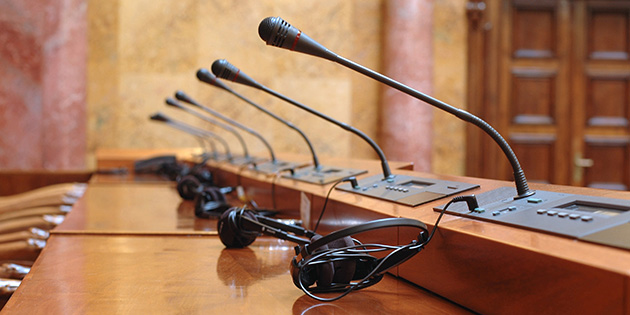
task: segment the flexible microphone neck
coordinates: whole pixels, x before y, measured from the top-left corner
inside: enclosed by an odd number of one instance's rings
[[[261,106],[255,103],[247,98],[236,92],[218,80],[217,79],[218,76],[215,76],[208,72],[208,70],[203,68],[198,70],[197,75],[200,81],[207,83],[213,86],[218,87],[227,91],[235,96],[251,105],[285,125],[299,133],[302,138],[304,139],[308,146],[311,153],[314,166],[316,169],[320,169],[320,164],[312,144],[304,132],[290,122],[280,117],[272,112]],[[214,70],[214,63],[213,65],[213,72]]]
[[[300,31],[279,17],[268,17],[261,22],[258,30],[260,36],[267,44],[324,58],[340,64],[363,74],[402,92],[412,96],[449,113],[465,121],[475,125],[491,136],[503,151],[510,163],[513,170],[517,194],[516,198],[524,198],[532,195],[536,192],[529,189],[527,181],[518,159],[505,139],[492,127],[477,116],[452,106],[420,92],[381,74],[335,54]]]
[[[165,100],[166,104],[175,107],[184,111],[190,114],[207,122],[217,126],[232,133],[239,141],[242,147],[244,157],[248,159],[250,158],[247,146],[243,138],[235,129],[228,125],[220,122],[216,120],[203,115],[189,108],[185,107],[175,100],[169,97]]]
[[[186,127],[173,122],[170,118],[163,114],[159,112],[150,116],[150,119],[154,121],[161,122],[172,128],[176,129],[185,133],[193,136],[198,139],[201,146],[204,147],[203,142],[208,143],[211,149],[213,156],[216,157],[217,153],[216,146],[213,140],[208,138],[207,135],[201,133],[200,131],[189,128]]]
[[[216,60],[212,65],[212,71],[217,76],[232,81],[253,87],[268,93],[323,119],[340,127],[345,130],[350,132],[358,136],[368,143],[372,147],[379,157],[381,161],[382,168],[385,179],[390,178],[393,176],[386,158],[380,147],[369,137],[364,133],[353,127],[315,110],[307,106],[266,87],[256,81],[225,60]]]
[[[193,130],[189,130],[185,128],[181,128],[181,126],[177,126],[173,124],[169,118],[159,112],[155,114],[150,116],[150,119],[154,121],[161,122],[172,128],[176,129],[190,135],[194,136],[199,142],[201,147],[204,152],[204,159],[208,158],[206,154],[207,151],[204,143],[208,144],[213,157],[216,158],[217,156],[217,152],[215,143],[203,135]]]
[[[272,163],[277,163],[276,157],[273,150],[271,146],[263,136],[258,132],[229,118],[210,108],[202,105],[181,91],[176,91],[175,95],[177,99],[184,102],[197,107],[212,115],[221,119],[232,125],[245,131],[251,134],[256,137],[264,144],[268,151],[270,155]]]
[[[202,137],[211,138],[217,140],[224,147],[225,153],[228,159],[232,159],[231,151],[227,142],[222,138],[216,134],[212,132],[200,129],[184,123],[172,119],[167,116],[160,113],[157,113],[150,117],[150,119],[158,121],[163,122],[172,127],[191,134],[195,134]]]

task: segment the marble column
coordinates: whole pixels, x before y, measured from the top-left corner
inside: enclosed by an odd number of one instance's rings
[[[85,0],[33,1],[8,0],[0,2],[0,169],[85,169],[86,133],[86,104],[87,26],[86,13],[87,5]]]
[[[385,9],[384,20],[383,70],[384,74],[400,82],[431,96],[433,84],[433,0],[390,0],[384,2]],[[418,171],[431,171],[431,157],[433,129],[432,125],[433,113],[432,107],[397,90],[387,87],[382,90],[381,107],[381,132],[380,143],[389,160],[406,161],[414,161],[414,169]]]

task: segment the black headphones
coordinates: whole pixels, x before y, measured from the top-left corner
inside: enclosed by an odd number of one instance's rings
[[[403,218],[389,218],[372,221],[339,230],[325,236],[322,236],[298,226],[286,224],[257,214],[244,208],[232,208],[222,214],[218,222],[218,233],[223,244],[229,248],[241,248],[251,244],[261,233],[300,244],[295,248],[296,254],[290,265],[294,284],[312,298],[324,301],[330,301],[338,299],[353,291],[374,285],[381,280],[385,272],[409,259],[419,252],[430,239],[426,225],[418,220]],[[406,245],[396,246],[377,244],[363,244],[350,236],[373,230],[401,226],[413,227],[420,230],[417,239]],[[314,293],[343,292],[339,295],[330,299],[318,297]],[[369,254],[378,251],[391,251],[384,258],[377,258]]]
[[[195,215],[200,218],[205,218],[218,217],[220,216],[231,207],[226,198],[226,194],[231,193],[235,189],[232,187],[223,187],[207,186],[198,194],[194,197],[195,209]]]
[[[196,176],[192,175],[185,175],[179,179],[176,186],[178,193],[182,199],[187,200],[193,200],[197,194],[199,194],[203,188],[201,182]]]
[[[234,187],[226,187],[220,188],[213,185],[210,172],[204,172],[202,173],[183,176],[178,182],[176,187],[179,194],[184,200],[190,200],[194,201],[195,207],[195,215],[200,218],[218,217],[231,207],[228,202],[225,195],[233,191]]]

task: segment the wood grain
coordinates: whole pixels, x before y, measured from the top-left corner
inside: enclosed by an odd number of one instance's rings
[[[289,243],[269,238],[260,238],[246,249],[225,249],[216,237],[193,237],[53,235],[42,255],[3,310],[8,313],[36,314],[103,313],[166,314],[218,313],[289,314],[308,312],[309,314],[352,313],[396,313],[469,314],[466,310],[415,286],[388,276],[377,285],[351,294],[337,303],[321,303],[306,297],[293,284],[287,266],[293,255],[293,248]]]

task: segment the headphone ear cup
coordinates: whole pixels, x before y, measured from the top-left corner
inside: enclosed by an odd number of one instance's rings
[[[206,183],[208,185],[213,185],[213,178],[212,174],[209,169],[204,168],[202,168],[198,170],[193,174],[199,181]]]
[[[178,182],[176,187],[179,194],[184,200],[192,200],[199,194],[199,190],[201,186],[200,181],[194,176],[188,175],[181,178]]]
[[[225,196],[221,192],[219,188],[215,187],[207,187],[195,197],[195,216],[202,218],[216,217],[220,215],[230,208],[229,204],[227,202]]]
[[[258,235],[258,233],[249,231],[245,231],[240,228],[237,221],[238,219],[237,215],[240,211],[241,216],[245,216],[253,220],[258,221],[252,211],[241,211],[240,208],[233,207],[223,213],[218,221],[217,229],[221,242],[228,248],[243,248],[253,243]]]
[[[291,265],[291,271],[294,284],[300,289],[300,281],[305,288],[310,286],[316,282],[319,289],[327,288],[334,284],[348,284],[353,278],[356,267],[356,261],[353,259],[344,259],[333,262],[322,262],[318,263],[313,266],[305,266],[300,273],[300,267],[303,262],[296,262],[295,258]],[[313,255],[329,250],[333,249],[346,247],[354,245],[351,237],[347,236],[342,238],[334,240],[331,242],[313,250]],[[317,235],[311,239],[311,244],[323,236]],[[310,256],[305,259],[306,260],[310,259]]]
[[[332,279],[332,283],[337,284],[348,284],[354,277],[355,272],[357,263],[356,259],[352,258],[353,259],[344,259],[333,262],[334,270]],[[351,237],[348,236],[343,238],[335,240],[328,244],[329,249],[349,247],[355,245]]]

